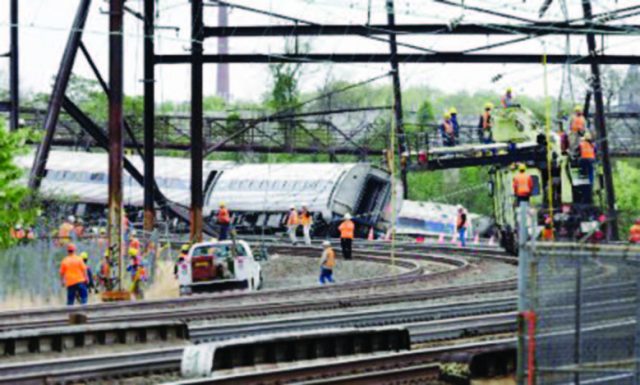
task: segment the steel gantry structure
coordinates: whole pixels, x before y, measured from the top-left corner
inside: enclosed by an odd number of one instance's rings
[[[530,54],[491,54],[475,52],[547,35],[581,35],[586,37],[589,49],[588,55],[569,55],[553,54],[545,56],[548,64],[571,64],[590,65],[593,80],[592,85],[595,104],[596,127],[599,137],[606,138],[607,134],[603,108],[599,65],[618,64],[640,65],[640,56],[628,55],[606,55],[596,45],[595,36],[640,34],[640,25],[611,25],[593,20],[617,20],[633,15],[615,11],[593,15],[589,1],[583,1],[584,17],[562,22],[540,22],[476,7],[465,8],[516,21],[520,24],[398,24],[394,17],[393,0],[386,0],[387,12],[387,24],[350,25],[338,24],[327,25],[218,0],[191,0],[191,50],[189,54],[156,54],[154,45],[155,29],[155,0],[144,0],[144,12],[140,14],[124,6],[124,0],[110,0],[110,49],[109,86],[104,82],[81,39],[91,0],[81,0],[57,76],[44,125],[45,135],[39,147],[29,183],[31,187],[37,188],[46,171],[46,161],[61,108],[75,119],[100,146],[110,151],[110,206],[119,204],[118,187],[123,166],[144,186],[145,228],[152,229],[155,205],[170,206],[179,216],[190,221],[192,239],[200,241],[205,225],[202,218],[203,195],[202,186],[202,163],[206,150],[203,138],[203,66],[209,63],[274,63],[281,62],[304,63],[389,63],[394,91],[394,126],[402,139],[403,130],[400,73],[400,63],[522,63],[541,64],[542,55]],[[155,118],[155,66],[187,63],[191,69],[191,109],[190,113],[191,205],[187,213],[164,199],[154,180]],[[332,36],[357,36],[389,43],[389,53],[313,53],[251,54],[236,53],[208,54],[203,51],[203,42],[209,38],[259,37],[272,36]],[[125,11],[131,13],[144,22],[144,140],[142,146],[138,144],[122,114],[122,35],[121,22]],[[64,95],[76,54],[80,48],[110,98],[108,135]],[[516,39],[460,52],[439,52],[423,47],[397,41],[397,36],[415,34],[438,35],[515,35]],[[203,19],[206,5],[222,6],[265,14],[289,21],[291,25],[241,26],[205,26]],[[602,148],[609,212],[615,218],[614,195],[608,149],[606,145]],[[125,141],[135,147],[144,159],[144,173],[140,173],[121,155]],[[409,48],[419,52],[406,53],[398,52],[398,47]],[[406,149],[406,144],[400,140],[397,147],[401,154]],[[460,5],[447,0],[433,0],[440,3],[456,6]],[[625,12],[640,7],[626,7]],[[247,130],[251,123],[238,131]]]

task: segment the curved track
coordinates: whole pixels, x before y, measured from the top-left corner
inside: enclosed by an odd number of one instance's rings
[[[515,264],[516,260],[493,248],[458,248],[446,245],[398,243],[392,259],[388,242],[356,242],[353,258],[378,263],[393,264],[403,270],[397,274],[353,281],[327,286],[304,287],[247,293],[235,292],[139,302],[96,304],[83,307],[90,323],[108,323],[126,319],[130,322],[150,320],[178,320],[187,321],[255,317],[277,314],[299,314],[283,319],[220,325],[219,321],[212,325],[189,325],[194,342],[269,332],[275,329],[311,329],[321,327],[330,319],[343,326],[362,326],[400,324],[413,328],[412,335],[416,343],[455,338],[466,335],[511,331],[515,324],[510,321],[514,313],[495,314],[514,310],[514,298],[505,298],[482,302],[474,301],[454,301],[454,297],[515,290],[515,276],[472,283],[465,282],[466,274],[478,274],[478,264]],[[135,376],[166,372],[176,373],[181,348],[154,349],[140,355],[116,354],[49,361],[35,361],[29,364],[0,365],[0,383],[46,383],[60,383],[79,380]],[[318,366],[278,370],[272,373],[236,375],[201,383],[254,383],[273,378],[273,383],[292,379],[311,380],[320,376],[346,376],[343,381],[325,383],[368,383],[388,378],[389,362],[395,362],[396,375],[410,377],[425,372],[434,373],[431,364],[437,360],[434,352],[430,350],[412,369],[409,364],[404,372],[396,360],[403,356],[403,362],[414,353],[360,359],[356,366],[372,373],[363,375],[342,361]],[[67,325],[69,313],[77,312],[79,308],[54,307],[22,311],[0,312],[0,330],[49,327]],[[340,315],[310,316],[310,312],[392,304],[407,303],[404,309],[378,309]],[[319,247],[296,247],[272,244],[270,250],[278,254],[317,258],[320,252]],[[425,262],[446,266],[442,271],[432,272],[425,270]],[[418,302],[435,299],[451,299],[447,303],[422,305]],[[447,347],[437,351],[441,354],[458,348]],[[442,280],[435,287],[426,287],[438,279]]]

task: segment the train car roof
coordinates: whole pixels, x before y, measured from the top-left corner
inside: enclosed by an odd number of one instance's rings
[[[361,163],[286,163],[282,164],[245,164],[226,170],[214,185],[213,191],[207,201],[207,208],[214,209],[223,201],[230,210],[257,211],[287,211],[292,204],[300,209],[302,203],[307,203],[310,210],[315,211],[326,210],[330,198],[336,184],[340,182],[345,174],[354,168],[359,167],[369,169],[369,164]]]

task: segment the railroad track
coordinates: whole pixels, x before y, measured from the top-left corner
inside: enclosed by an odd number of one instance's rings
[[[318,286],[277,290],[269,290],[253,293],[229,293],[137,302],[96,304],[83,307],[82,311],[88,314],[90,322],[109,322],[122,317],[124,312],[135,320],[164,319],[181,319],[188,320],[277,313],[296,312],[305,307],[311,310],[323,310],[341,307],[362,306],[387,303],[405,300],[412,301],[450,295],[463,295],[467,293],[509,290],[516,288],[514,279],[467,286],[461,291],[455,288],[424,290],[411,290],[407,293],[396,293],[404,285],[464,273],[471,265],[462,259],[448,256],[421,255],[414,252],[399,252],[394,262],[397,266],[412,267],[409,271],[398,275],[355,281],[323,287]],[[5,312],[0,313],[0,330],[8,330],[63,325],[67,323],[68,314],[80,310],[76,308],[57,307],[33,310]],[[425,274],[417,261],[429,260],[452,266],[451,270],[429,274]],[[364,258],[381,263],[391,263],[390,259],[384,257],[385,251],[356,250],[355,254],[356,258]],[[317,249],[285,246],[280,246],[274,250],[283,253],[296,253],[306,255],[317,255]],[[370,291],[376,288],[389,286],[392,282],[395,292],[371,295]],[[301,297],[306,298],[318,297],[331,295],[330,299],[318,298],[314,301],[305,300],[292,303],[291,298]],[[245,299],[250,299],[254,306],[230,305],[240,302]],[[362,291],[363,295],[357,297],[358,291]]]
[[[0,365],[0,384],[31,385],[41,384],[45,385],[74,383],[78,381],[87,382],[118,378],[135,377],[159,374],[178,376],[182,354],[182,347],[173,348],[151,349],[124,353],[108,354]],[[492,346],[497,343],[492,341],[477,344],[423,349],[407,352],[376,355],[370,357],[341,359],[335,362],[311,363],[304,367],[296,366],[292,368],[243,374],[239,377],[235,375],[227,375],[223,378],[217,378],[215,384],[257,383],[263,375],[265,380],[281,381],[285,379],[304,379],[313,378],[309,374],[319,370],[323,373],[331,372],[335,375],[347,372],[346,368],[351,367],[351,371],[358,367],[369,370],[375,367],[386,366],[396,366],[401,362],[408,364],[415,362],[433,361],[442,354],[458,351],[467,351],[473,348]],[[442,329],[433,329],[431,336],[426,330],[420,334],[421,341],[443,340]],[[451,329],[458,323],[458,334],[464,334],[471,326],[468,319],[450,320]],[[486,318],[485,327],[495,322],[494,329],[499,327],[501,321],[494,317]],[[479,319],[474,321],[478,325]]]

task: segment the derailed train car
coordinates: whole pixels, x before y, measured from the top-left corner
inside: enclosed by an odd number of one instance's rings
[[[215,212],[222,201],[234,215],[234,225],[238,230],[267,231],[284,227],[288,212],[292,206],[299,210],[304,203],[314,217],[313,233],[317,234],[334,233],[337,222],[345,213],[351,213],[355,219],[359,235],[363,236],[373,227],[383,231],[390,223],[390,206],[391,186],[389,173],[366,163],[290,163],[286,164],[251,164],[239,165],[222,173],[206,198],[206,211]]]
[[[299,209],[304,202],[314,216],[314,233],[319,234],[335,231],[336,220],[349,211],[356,219],[358,231],[362,237],[371,226],[383,231],[390,222],[390,205],[391,186],[389,173],[366,163],[314,163],[240,164],[224,161],[204,161],[203,166],[203,182],[205,198],[205,213],[211,222],[220,202],[225,202],[232,213],[235,227],[241,232],[273,232],[284,228],[284,221],[291,205]],[[50,153],[45,175],[41,185],[41,191],[47,200],[58,202],[72,202],[72,209],[76,214],[102,216],[107,203],[108,193],[108,163],[106,154],[55,150]],[[186,158],[156,157],[156,181],[161,191],[169,200],[187,206],[190,202],[190,160]],[[123,202],[130,213],[140,210],[143,203],[143,188],[125,171],[123,178]],[[34,153],[17,158],[17,164],[27,172],[32,165]],[[142,159],[132,155],[129,159],[141,173],[143,169]]]

